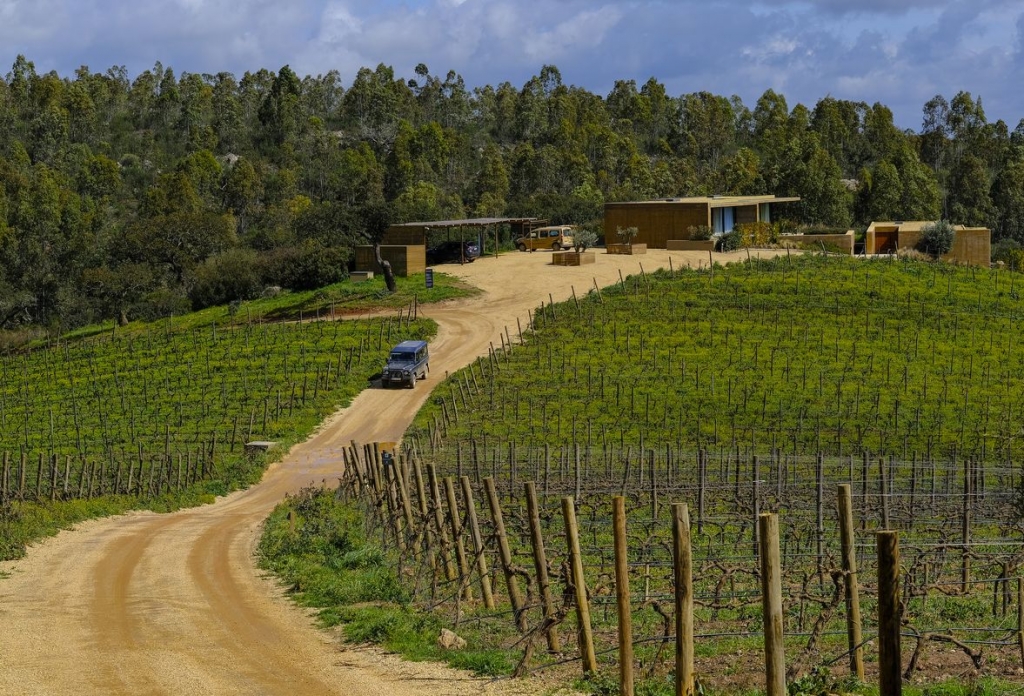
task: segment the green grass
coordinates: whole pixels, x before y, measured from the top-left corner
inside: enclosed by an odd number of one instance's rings
[[[455,629],[470,645],[462,650],[444,651],[435,644],[442,627],[448,627],[438,615],[416,610],[396,573],[397,559],[380,549],[366,534],[364,511],[336,500],[334,491],[310,488],[288,498],[274,510],[265,524],[258,551],[260,566],[278,577],[299,605],[319,609],[319,623],[324,627],[342,625],[345,638],[351,642],[376,644],[414,661],[441,661],[479,675],[493,676],[509,674],[514,666],[512,651],[498,647],[489,647],[482,632],[467,625]]]
[[[117,327],[113,321],[80,328],[62,335],[61,340],[74,340],[106,333],[130,335],[142,335],[156,325],[182,331],[205,327],[215,322],[223,326],[247,324],[253,322],[304,319],[330,315],[332,308],[337,316],[367,314],[409,308],[413,303],[428,304],[477,295],[480,291],[453,276],[435,272],[433,289],[425,288],[424,273],[396,278],[397,290],[394,294],[387,292],[382,275],[361,283],[347,280],[315,290],[293,292],[286,290],[276,296],[250,300],[241,303],[235,308],[224,306],[211,307],[183,316],[149,322],[131,322],[127,327]],[[38,347],[45,344],[44,340],[36,340],[29,346]]]

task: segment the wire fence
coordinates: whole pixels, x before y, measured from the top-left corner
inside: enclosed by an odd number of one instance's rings
[[[396,549],[416,603],[446,616],[456,628],[464,621],[488,627],[499,644],[522,651],[517,674],[580,660],[584,669],[621,669],[621,607],[627,606],[632,625],[632,665],[647,679],[674,678],[679,560],[673,537],[674,503],[687,503],[691,537],[695,645],[700,645],[697,671],[713,682],[716,662],[731,656],[757,654],[766,642],[763,581],[765,550],[759,522],[767,512],[777,516],[784,656],[790,681],[851,659],[849,587],[857,579],[862,633],[868,641],[879,632],[879,570],[875,537],[880,530],[899,530],[899,582],[905,678],[925,678],[950,661],[991,674],[1022,665],[1020,563],[1024,553],[1024,534],[1015,493],[1021,477],[1015,466],[949,459],[805,456],[774,451],[762,457],[726,449],[718,451],[564,446],[522,447],[512,443],[461,442],[442,449],[413,441],[406,451],[393,454],[375,445],[346,447],[342,494],[365,505],[368,519],[387,547]],[[840,484],[845,484],[851,510],[850,557],[844,561],[839,503]],[[613,499],[622,497],[624,550],[616,554]],[[735,666],[754,680],[764,661]],[[589,639],[580,627],[583,604],[589,616]],[[929,648],[939,642],[955,647],[953,654]],[[582,574],[574,575],[574,545]],[[628,579],[629,596],[618,596]]]

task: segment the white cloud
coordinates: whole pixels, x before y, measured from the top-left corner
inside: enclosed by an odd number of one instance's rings
[[[1018,76],[1024,67],[1024,15],[1017,0],[760,0],[755,6],[744,0],[439,0],[296,0],[288,4],[273,0],[141,0],[117,4],[106,0],[0,0],[0,66],[10,65],[19,52],[29,57],[41,72],[52,69],[69,76],[82,63],[98,70],[123,63],[133,75],[159,61],[179,72],[245,72],[291,64],[297,72],[317,74],[336,68],[348,83],[359,68],[385,63],[407,78],[419,62],[436,74],[457,70],[470,86],[508,81],[520,86],[544,64],[557,64],[566,82],[606,94],[616,79],[660,79],[674,94],[703,90],[725,95],[738,94],[750,105],[768,87],[783,91],[789,103],[813,104],[824,95],[889,104],[901,126],[917,127],[922,103],[938,92],[950,97],[962,89],[983,97],[989,119],[1002,118],[1013,126],[1024,114]]]

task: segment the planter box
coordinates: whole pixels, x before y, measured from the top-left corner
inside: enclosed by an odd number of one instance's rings
[[[552,264],[563,266],[576,266],[595,263],[596,257],[595,253],[587,251],[581,253],[571,252],[556,252],[552,254]]]
[[[631,245],[627,244],[607,244],[607,253],[612,254],[631,255],[646,254],[647,250],[647,243],[635,243]]]
[[[798,234],[786,235],[780,235],[779,240],[780,244],[784,242],[788,242],[815,251],[820,251],[822,243],[836,247],[853,256],[855,244],[853,230],[843,234],[807,235]]]
[[[667,250],[688,251],[714,251],[715,244],[715,240],[673,240],[669,239],[666,243]]]

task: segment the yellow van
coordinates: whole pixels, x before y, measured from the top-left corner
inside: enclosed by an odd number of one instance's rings
[[[572,226],[562,225],[542,227],[532,230],[529,234],[515,240],[516,247],[521,251],[544,249],[551,249],[555,251],[567,250],[573,248]]]

